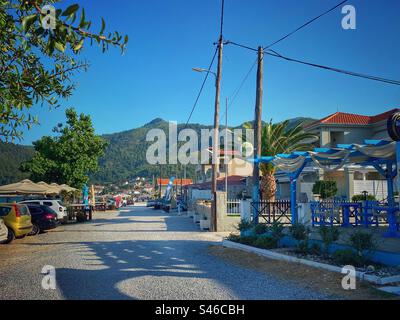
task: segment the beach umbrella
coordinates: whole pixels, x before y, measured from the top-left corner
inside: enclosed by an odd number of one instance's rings
[[[1,186],[0,187],[0,194],[15,195],[46,195],[47,193],[47,189],[45,186],[36,184],[31,181],[27,179],[26,179],[19,182],[7,185]]]

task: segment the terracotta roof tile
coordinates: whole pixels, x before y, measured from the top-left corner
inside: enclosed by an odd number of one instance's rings
[[[306,127],[310,127],[319,124],[335,124],[364,125],[373,124],[377,122],[382,121],[388,118],[392,114],[399,111],[400,109],[396,108],[374,116],[368,116],[356,114],[337,112],[322,119],[310,124]]]

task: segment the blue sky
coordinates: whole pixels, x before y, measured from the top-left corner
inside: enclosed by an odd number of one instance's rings
[[[218,35],[220,8],[220,0],[147,0],[87,1],[78,1],[86,10],[86,15],[95,22],[104,17],[109,31],[117,30],[129,36],[130,40],[126,54],[121,56],[119,50],[112,48],[104,55],[97,46],[84,48],[82,58],[87,59],[91,65],[88,72],[79,74],[74,78],[78,86],[72,98],[63,103],[63,108],[49,111],[47,107],[34,106],[32,113],[39,116],[41,125],[25,132],[24,144],[29,144],[44,135],[49,135],[56,123],[63,121],[65,107],[73,107],[92,116],[97,133],[102,134],[128,130],[142,125],[157,117],[180,122],[186,121],[202,81],[202,75],[192,71],[192,67],[208,67]],[[342,13],[339,8],[272,48],[284,55],[321,64],[394,79],[400,79],[400,44],[398,40],[400,29],[400,0],[354,0],[347,3],[355,6],[357,14],[357,30],[344,30],[341,26]],[[265,60],[264,98],[263,119],[276,121],[299,116],[320,118],[338,111],[372,115],[400,106],[400,87],[351,77],[279,60],[268,56]],[[254,47],[268,44],[336,4],[340,0],[294,0],[278,1],[256,0],[226,0],[224,38]],[[225,46],[224,53],[221,99],[230,98],[255,60],[256,53],[232,46]],[[256,70],[255,68],[229,111],[229,124],[236,125],[253,118],[255,99],[255,84]],[[190,122],[211,124],[213,120],[214,84],[211,77]],[[78,2],[67,0],[63,5]]]

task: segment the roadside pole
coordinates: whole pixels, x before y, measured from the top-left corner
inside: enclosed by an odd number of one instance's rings
[[[222,33],[218,42],[218,66],[216,78],[216,88],[215,103],[214,124],[214,128],[212,158],[212,183],[211,187],[212,199],[211,225],[211,231],[216,232],[217,230],[217,208],[216,204],[217,182],[218,175],[219,155],[219,124],[220,102],[220,91],[222,68],[223,40]]]
[[[263,47],[260,46],[258,49],[258,60],[257,81],[256,96],[255,115],[254,128],[255,132],[254,155],[254,159],[259,159],[261,156],[262,120],[262,113],[263,91],[263,64],[264,52]],[[252,200],[254,204],[253,209],[253,219],[254,223],[258,223],[258,219],[257,204],[260,200],[260,174],[259,165],[258,161],[255,161],[253,169],[253,191]]]

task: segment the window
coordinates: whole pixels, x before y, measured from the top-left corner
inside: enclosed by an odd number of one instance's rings
[[[51,207],[53,204],[52,202],[43,202],[43,205]]]
[[[25,204],[39,205],[40,205],[40,202],[22,202]]]
[[[10,213],[11,209],[12,208],[6,207],[0,207],[0,216],[4,217],[5,216],[6,216]]]
[[[30,207],[29,210],[32,215],[40,214],[44,211],[41,208],[37,207]]]
[[[20,205],[22,206],[18,206],[19,211],[22,216],[29,216],[30,214],[28,207],[25,205]]]

